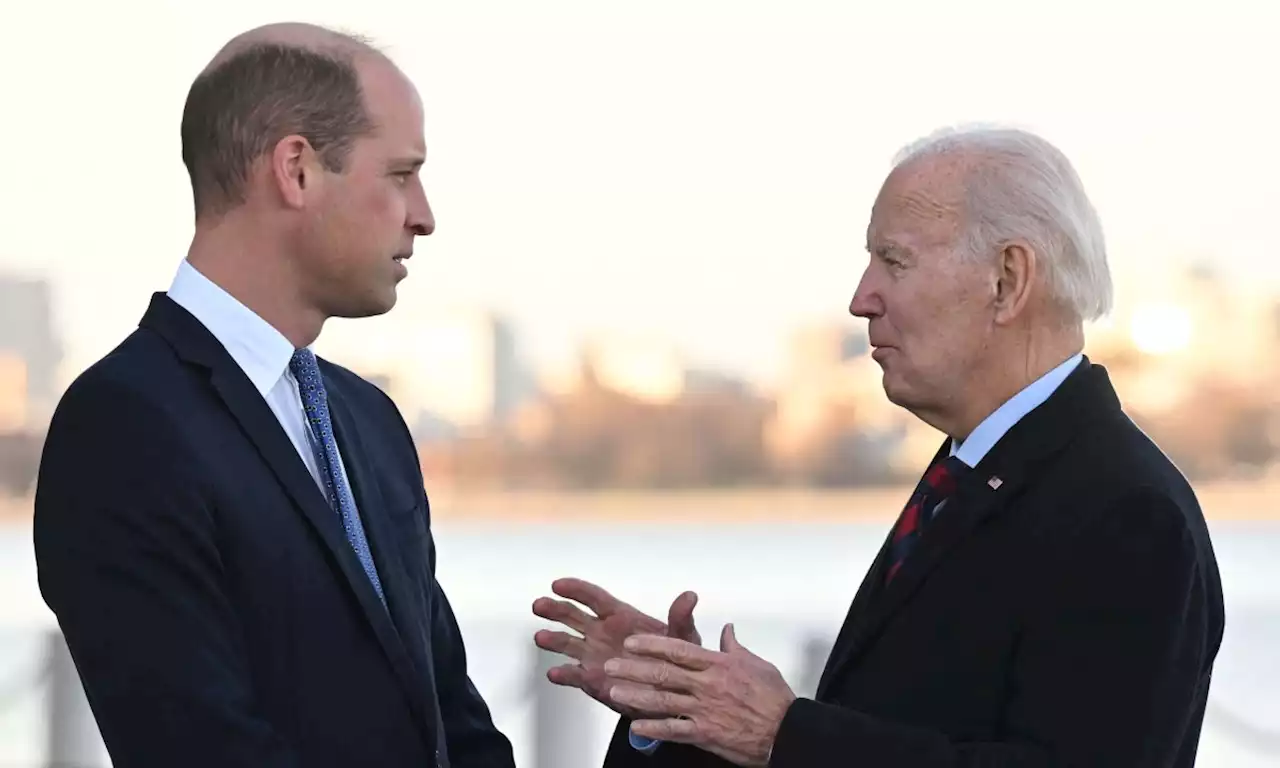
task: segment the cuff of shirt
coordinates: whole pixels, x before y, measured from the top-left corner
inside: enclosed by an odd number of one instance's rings
[[[639,736],[628,730],[628,740],[631,747],[645,754],[650,755],[663,743],[659,740]]]

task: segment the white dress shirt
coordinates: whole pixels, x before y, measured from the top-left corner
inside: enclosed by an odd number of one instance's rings
[[[184,260],[180,265],[167,295],[201,322],[222,345],[264,399],[297,451],[299,456],[322,492],[327,493],[312,447],[313,436],[306,420],[297,382],[289,370],[289,363],[295,350],[291,342],[272,326]],[[339,473],[348,480],[339,448]]]

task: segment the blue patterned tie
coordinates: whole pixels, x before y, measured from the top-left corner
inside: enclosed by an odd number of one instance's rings
[[[289,368],[298,383],[303,406],[312,434],[311,445],[324,482],[328,503],[341,517],[347,538],[379,596],[385,602],[381,585],[350,487],[342,470],[328,406],[327,395],[315,355],[306,348],[295,351],[290,361]]]

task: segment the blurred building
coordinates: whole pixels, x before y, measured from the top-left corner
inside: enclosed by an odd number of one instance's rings
[[[611,335],[599,338],[590,344],[583,357],[600,385],[646,402],[661,403],[676,399],[684,392],[687,373],[685,363],[674,345],[664,340],[638,336]]]
[[[25,361],[15,353],[0,351],[0,434],[15,433],[23,430],[28,423],[27,366]]]
[[[1126,406],[1151,416],[1170,413],[1185,406],[1201,390],[1204,382],[1211,379],[1215,385],[1245,391],[1262,386],[1275,375],[1280,328],[1273,299],[1231,285],[1204,266],[1193,266],[1151,279],[1106,326],[1092,331],[1086,351],[1107,366]]]
[[[432,432],[439,433],[440,421],[470,429],[508,420],[529,390],[528,380],[518,359],[514,333],[509,323],[496,315],[484,312],[460,312],[436,319],[423,330],[417,341],[418,354],[398,365],[396,400],[404,410]]]
[[[1106,366],[1128,413],[1193,480],[1258,477],[1280,457],[1280,400],[1274,395],[1280,380],[1277,364],[1280,340],[1275,299],[1255,286],[1229,283],[1207,268],[1195,266],[1158,275],[1130,292],[1131,300],[1102,327],[1094,329],[1086,349],[1092,359]]]
[[[9,427],[42,430],[50,417],[59,397],[58,370],[63,351],[54,327],[52,288],[47,281],[0,276],[0,420],[10,422]]]
[[[581,390],[590,378],[592,384],[630,397],[642,402],[656,405],[672,403],[687,395],[748,394],[750,388],[744,380],[723,371],[689,364],[674,343],[664,339],[640,335],[611,334],[599,336],[586,345],[579,361],[571,368],[546,372],[544,386],[550,393],[565,394]]]
[[[841,323],[802,328],[793,335],[786,358],[786,369],[776,396],[776,414],[769,428],[768,444],[775,461],[797,481],[827,484],[886,481],[919,474],[938,447],[941,435],[886,399],[883,389],[881,368],[871,357],[865,329]]]

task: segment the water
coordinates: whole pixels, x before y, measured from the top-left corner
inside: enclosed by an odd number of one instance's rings
[[[777,665],[801,693],[811,690],[813,659],[804,655],[807,641],[830,642],[883,535],[884,524],[816,524],[812,523],[713,525],[578,523],[536,526],[506,523],[437,526],[440,579],[453,604],[467,641],[472,676],[490,704],[499,725],[516,745],[519,766],[549,768],[537,756],[559,768],[598,766],[614,722],[610,713],[586,699],[540,681],[532,633],[544,624],[530,613],[530,605],[558,577],[572,575],[598,582],[619,596],[661,617],[674,596],[687,588],[699,592],[698,625],[710,643],[724,622],[734,620],[741,642]],[[1214,681],[1199,765],[1203,767],[1262,768],[1280,761],[1280,586],[1280,522],[1220,522],[1211,526],[1227,597],[1227,632]],[[51,620],[36,591],[29,529],[0,529],[0,768],[43,764],[48,684],[36,674],[47,651]],[[554,707],[555,717],[538,720],[537,706]],[[542,734],[544,751],[539,754],[535,732]]]

